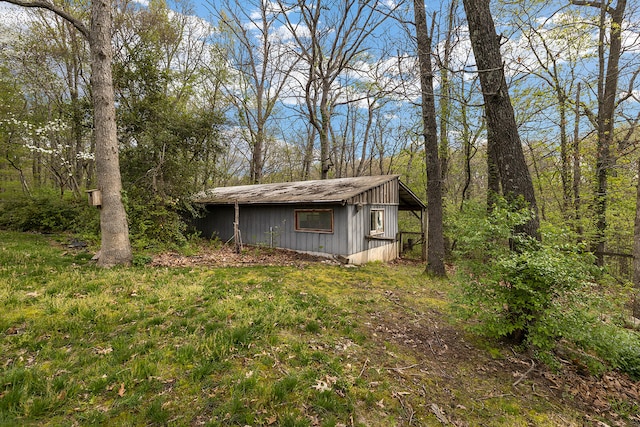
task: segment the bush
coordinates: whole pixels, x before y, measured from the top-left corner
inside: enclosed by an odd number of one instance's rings
[[[158,196],[160,195],[144,196],[133,191],[124,196],[129,223],[131,243],[136,249],[160,249],[169,247],[175,248],[184,246],[192,236],[185,221],[183,212],[188,208],[172,200]]]
[[[588,254],[582,253],[578,247],[558,244],[546,245],[527,237],[514,234],[513,230],[530,219],[531,213],[526,209],[512,209],[502,200],[495,207],[490,216],[476,207],[456,218],[451,227],[457,240],[455,254],[460,261],[462,275],[458,292],[454,297],[458,312],[466,318],[473,318],[478,321],[475,329],[485,335],[496,338],[508,338],[521,343],[526,342],[540,348],[551,348],[558,329],[549,322],[549,312],[556,308],[553,301],[585,285],[592,276],[593,258]],[[515,243],[519,251],[509,250]]]
[[[69,195],[62,197],[57,193],[42,191],[32,196],[18,195],[0,202],[0,228],[18,231],[28,231],[45,233],[64,232],[72,232],[78,234],[96,235],[99,230],[99,212],[88,204],[86,200],[78,200]]]
[[[618,313],[620,308],[611,302],[611,298],[595,280],[600,271],[594,266],[594,257],[585,251],[567,229],[543,229],[543,244],[512,233],[519,223],[528,220],[530,214],[525,210],[513,210],[502,200],[488,216],[484,207],[472,206],[467,211],[454,215],[450,228],[455,239],[455,253],[458,259],[460,277],[458,286],[454,292],[454,306],[457,313],[470,322],[470,328],[484,336],[500,339],[513,339],[534,349],[540,358],[549,362],[558,343],[572,351],[592,373],[599,373],[606,369],[618,369],[636,380],[640,379],[640,335],[617,324],[615,316],[603,316],[603,312]],[[509,242],[517,241],[518,251],[509,250]]]

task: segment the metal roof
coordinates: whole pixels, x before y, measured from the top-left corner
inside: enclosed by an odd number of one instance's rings
[[[424,204],[403,184],[398,179],[399,175],[381,175],[379,176],[371,176],[278,183],[235,186],[214,188],[197,193],[193,198],[194,202],[206,204],[233,204],[237,202],[241,204],[290,204],[313,203],[333,203],[346,204],[352,198],[362,193],[392,180],[398,180],[399,185],[400,208],[407,210],[420,210],[425,208]]]

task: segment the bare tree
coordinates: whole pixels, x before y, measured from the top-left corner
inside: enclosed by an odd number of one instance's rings
[[[262,179],[269,135],[268,124],[274,113],[277,102],[289,83],[289,77],[295,68],[300,56],[292,54],[286,41],[278,33],[277,28],[282,12],[273,2],[265,0],[250,2],[235,0],[227,1],[216,9],[222,33],[229,36],[224,45],[231,70],[235,74],[231,80],[232,84],[227,89],[238,113],[241,124],[248,134],[248,141],[251,149],[250,168],[250,178],[252,183],[259,183]]]
[[[121,193],[122,186],[119,166],[118,145],[115,116],[115,106],[111,67],[112,52],[111,45],[111,0],[91,0],[91,24],[89,29],[71,13],[45,0],[1,0],[21,6],[47,9],[71,23],[89,42],[91,57],[91,83],[94,111],[94,137],[96,141],[96,171],[98,187],[102,194],[102,204],[100,212],[101,236],[101,248],[98,255],[98,265],[105,267],[131,264],[132,257],[126,213],[122,202]]]
[[[615,111],[621,100],[617,100],[619,73],[619,65],[622,52],[622,32],[624,15],[627,0],[618,0],[614,8],[608,1],[593,1],[571,0],[574,5],[594,7],[599,9],[598,64],[597,93],[598,110],[595,114],[587,108],[586,113],[596,127],[597,135],[595,208],[596,235],[593,249],[599,266],[604,266],[605,236],[607,225],[606,217],[608,194],[608,177],[614,164],[612,149],[614,138]],[[607,45],[607,36],[610,41]]]
[[[438,150],[438,142],[435,101],[433,86],[432,57],[431,53],[432,47],[432,37],[427,28],[425,9],[423,0],[414,0],[414,6],[417,48],[420,70],[420,77],[422,97],[422,116],[427,178],[428,239],[427,258],[427,272],[436,276],[446,276],[444,258],[445,254],[442,201],[442,180]]]
[[[383,1],[333,0],[292,1],[279,0],[279,6],[283,13],[285,24],[293,38],[298,52],[306,67],[306,79],[303,96],[309,121],[317,132],[320,144],[321,179],[327,179],[331,167],[330,142],[331,122],[339,77],[352,65],[354,60],[367,49],[366,42],[370,36],[376,32],[392,11]],[[300,20],[293,20],[294,16]]]

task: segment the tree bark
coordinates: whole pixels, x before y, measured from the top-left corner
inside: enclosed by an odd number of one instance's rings
[[[634,228],[633,264],[633,269],[634,293],[632,303],[633,316],[640,319],[640,159],[638,162],[638,178],[636,204],[636,212]]]
[[[599,65],[598,86],[598,109],[596,121],[597,135],[596,183],[594,208],[596,233],[593,250],[596,255],[596,263],[599,267],[604,265],[604,258],[607,223],[606,215],[608,200],[608,176],[615,163],[611,151],[613,142],[614,122],[614,115],[616,108],[616,98],[618,90],[619,66],[620,57],[622,53],[622,27],[627,0],[619,0],[615,8],[610,7],[608,2],[572,0],[572,3],[576,5],[598,7],[600,11],[600,28],[598,50]],[[610,41],[608,56],[605,62],[606,29],[607,15],[611,16],[609,34]]]
[[[445,251],[443,225],[442,192],[442,180],[438,150],[438,143],[435,102],[433,88],[433,76],[431,62],[431,50],[432,40],[427,28],[425,9],[423,0],[414,0],[415,21],[422,96],[422,115],[427,177],[427,231],[428,235],[427,264],[426,271],[430,274],[441,277],[446,275],[444,261]]]
[[[91,8],[91,27],[89,40],[90,44],[92,73],[91,82],[93,95],[96,148],[96,173],[99,189],[102,193],[102,205],[100,213],[101,247],[98,257],[98,265],[105,267],[131,264],[132,256],[127,219],[121,196],[122,185],[119,164],[119,149],[116,128],[114,96],[111,65],[112,60],[111,37],[111,0],[93,0]]]
[[[581,85],[579,81],[576,88],[575,109],[575,117],[573,141],[573,204],[575,228],[576,232],[578,235],[578,239],[582,239],[583,231],[581,223],[581,197],[580,192],[581,170],[580,161],[581,157],[580,152],[580,141],[579,137],[580,133],[580,103]]]
[[[500,38],[497,34],[489,6],[489,0],[463,0],[467,18],[472,45],[482,88],[488,132],[494,144],[495,154],[494,158],[500,172],[500,179],[503,193],[507,199],[517,203],[520,196],[533,212],[532,218],[527,223],[515,230],[540,240],[538,213],[533,184],[525,159],[505,78],[500,47]]]
[[[633,233],[633,283],[635,291],[633,297],[633,317],[640,319],[640,160],[638,160],[638,186],[636,192],[636,218]]]

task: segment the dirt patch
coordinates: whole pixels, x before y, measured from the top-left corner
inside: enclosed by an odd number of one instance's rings
[[[184,255],[174,252],[162,253],[153,257],[151,266],[162,267],[182,267],[205,266],[233,267],[244,266],[295,266],[299,267],[313,263],[323,263],[333,265],[341,264],[336,259],[300,253],[293,251],[281,249],[244,246],[238,254],[232,246],[225,245],[221,247],[203,247],[199,249],[197,255]]]

